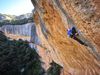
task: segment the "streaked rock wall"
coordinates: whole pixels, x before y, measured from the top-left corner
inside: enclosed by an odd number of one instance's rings
[[[100,13],[99,9],[100,5],[100,1],[98,0],[93,0],[95,1],[89,0],[31,0],[35,8],[34,21],[35,21],[36,31],[37,37],[38,37],[40,41],[39,43],[44,50],[47,51],[47,57],[53,60],[57,63],[61,65],[63,68],[61,75],[100,75],[100,42],[99,44],[100,38],[100,16],[99,12]],[[70,27],[75,26],[77,30],[78,31],[80,32],[79,37],[80,35],[80,40],[82,40],[87,46],[80,44],[81,43],[67,36],[67,32],[66,34],[67,29],[72,28]]]

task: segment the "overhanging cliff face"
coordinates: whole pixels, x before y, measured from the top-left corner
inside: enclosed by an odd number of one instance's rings
[[[99,75],[100,73],[100,42],[99,44],[100,38],[100,17],[99,4],[100,3],[99,0],[93,0],[95,1],[89,0],[50,0],[32,0],[32,2],[35,8],[34,20],[36,25],[36,30],[40,43],[45,50],[48,51],[48,54],[50,57],[52,59],[57,63],[61,65],[64,69],[64,71],[62,75]],[[80,42],[71,38],[67,36],[66,30],[72,27],[73,26],[75,26],[76,30],[79,31],[80,31],[79,36],[80,40],[86,45],[80,43]]]

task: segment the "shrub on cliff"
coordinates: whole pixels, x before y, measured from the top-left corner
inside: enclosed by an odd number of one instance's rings
[[[51,66],[47,71],[47,75],[60,75],[62,67],[53,61],[52,60]]]
[[[12,41],[7,38],[1,31],[0,33],[0,75],[40,75],[43,71],[42,67],[41,66],[41,61],[38,59],[40,58],[38,54],[37,54],[35,50],[30,48],[27,41],[17,40],[19,41],[13,40]]]

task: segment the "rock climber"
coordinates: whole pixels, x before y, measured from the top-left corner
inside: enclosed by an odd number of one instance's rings
[[[74,38],[76,38],[78,36],[78,32],[77,32],[75,27],[74,26],[70,29],[68,29],[67,33],[69,37]]]
[[[79,43],[83,45],[88,46],[82,39],[82,37],[81,39],[79,33],[74,26],[70,29],[68,29],[67,33],[69,37],[73,38],[73,39],[78,41]]]

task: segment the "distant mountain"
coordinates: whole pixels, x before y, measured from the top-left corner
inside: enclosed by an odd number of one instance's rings
[[[28,18],[32,17],[32,13],[26,13],[28,14],[23,14],[19,16],[16,16],[15,19],[18,20]]]
[[[33,20],[32,13],[26,13],[28,14],[23,14],[19,16],[11,15],[4,14],[0,14],[0,27],[4,25],[20,25],[28,23],[33,22]]]
[[[32,13],[23,14],[18,16],[13,15],[3,14],[0,13],[0,22],[4,21],[5,20],[22,20],[23,19],[32,17]]]
[[[10,20],[15,19],[16,16],[15,15],[11,15],[3,14],[0,13],[0,21],[6,20]]]

